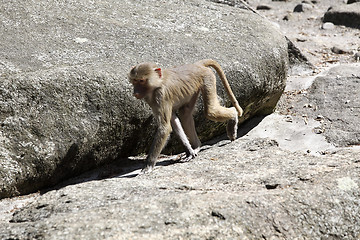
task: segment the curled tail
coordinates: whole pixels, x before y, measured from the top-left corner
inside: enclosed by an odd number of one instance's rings
[[[209,59],[203,59],[205,60],[201,60],[195,64],[197,64],[202,65],[206,67],[210,67],[209,66],[215,69],[219,76],[230,99],[233,105],[236,109],[238,113],[239,116],[241,117],[243,113],[243,110],[238,103],[238,102],[235,96],[232,91],[227,79],[221,67],[215,60]]]

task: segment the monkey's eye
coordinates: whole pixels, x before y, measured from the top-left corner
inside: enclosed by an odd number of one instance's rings
[[[147,79],[140,79],[138,80],[140,84],[145,84],[147,81]]]
[[[147,81],[147,79],[133,79],[133,84],[141,84],[142,85],[146,83]]]

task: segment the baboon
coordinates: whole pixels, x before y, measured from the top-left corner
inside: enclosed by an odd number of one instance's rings
[[[224,73],[220,66],[216,61],[209,59],[205,59],[192,64],[188,64],[181,66],[163,70],[153,63],[142,63],[133,67],[130,72],[128,77],[134,88],[133,93],[136,98],[145,100],[152,109],[158,128],[143,169],[142,173],[151,172],[156,164],[157,159],[166,143],[171,131],[174,130],[186,148],[186,156],[184,161],[188,161],[194,158],[200,150],[201,143],[197,135],[192,114],[194,110],[195,104],[200,92],[201,92],[204,103],[205,114],[207,118],[214,121],[223,122],[228,121],[227,126],[227,134],[230,140],[235,140],[237,134],[238,116],[242,116],[243,110],[239,105],[231,89]],[[216,87],[216,77],[212,70],[208,67],[214,68],[220,77],[227,93],[234,107],[227,108],[220,105],[217,94]]]

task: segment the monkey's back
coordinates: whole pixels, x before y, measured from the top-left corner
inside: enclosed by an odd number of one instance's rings
[[[204,83],[204,77],[209,74],[210,69],[196,64],[187,64],[178,67],[170,68],[165,70],[164,74],[165,80],[163,83],[166,90],[164,97],[167,97],[169,99],[173,99],[174,108],[176,109],[189,102],[192,97],[199,92]]]

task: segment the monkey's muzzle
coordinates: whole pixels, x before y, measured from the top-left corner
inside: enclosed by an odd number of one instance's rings
[[[143,86],[137,86],[139,85],[135,86],[134,87],[133,95],[138,99],[141,99],[145,97],[147,92],[147,88]]]

